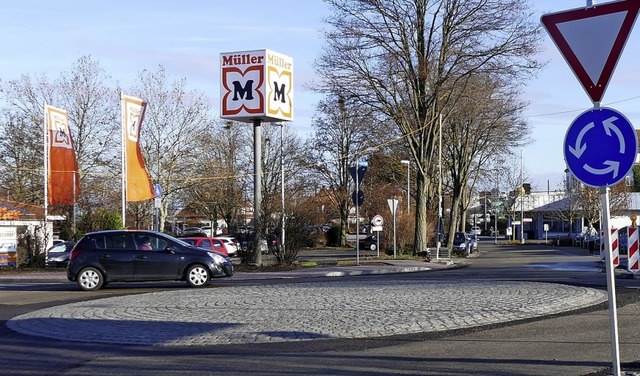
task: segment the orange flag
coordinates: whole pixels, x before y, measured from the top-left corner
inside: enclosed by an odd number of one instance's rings
[[[66,111],[47,105],[45,107],[45,114],[48,126],[48,141],[47,150],[48,154],[47,175],[47,186],[48,204],[53,205],[74,205],[80,192],[80,185],[78,172],[78,168],[73,141],[69,126],[68,115]]]
[[[151,199],[155,197],[149,176],[145,168],[144,162],[139,143],[139,137],[146,107],[146,102],[137,98],[122,95],[122,118],[124,158],[123,169],[124,167],[123,175],[126,179],[126,201],[141,201]]]

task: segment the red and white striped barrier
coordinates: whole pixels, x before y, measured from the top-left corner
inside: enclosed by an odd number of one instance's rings
[[[628,260],[627,271],[635,273],[640,270],[639,253],[638,244],[639,246],[638,227],[627,227],[628,239]]]
[[[613,267],[617,267],[619,264],[619,253],[618,230],[613,228],[612,227],[610,234],[611,255],[613,262]],[[600,247],[600,258],[605,261],[605,241],[604,232],[605,231],[601,230]]]

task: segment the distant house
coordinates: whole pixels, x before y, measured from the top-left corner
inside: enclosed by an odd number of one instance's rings
[[[30,252],[43,254],[53,243],[54,235],[54,221],[59,220],[64,220],[65,216],[51,215],[47,215],[46,221],[44,217],[44,207],[16,202],[4,199],[0,199],[0,231],[9,234],[15,234],[18,248],[18,252],[20,252],[20,244],[18,240],[28,238],[34,240],[29,242]]]

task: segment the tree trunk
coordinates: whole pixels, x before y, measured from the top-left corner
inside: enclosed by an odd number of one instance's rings
[[[428,198],[428,178],[418,172],[416,180],[416,205],[415,228],[414,255],[419,252],[426,252],[428,245],[428,238],[429,230],[426,226],[427,220],[427,211],[429,199]]]

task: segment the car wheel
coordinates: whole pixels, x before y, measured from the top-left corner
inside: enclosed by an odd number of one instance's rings
[[[100,271],[92,267],[88,267],[81,270],[78,274],[77,279],[77,283],[80,288],[85,291],[94,291],[100,289],[104,284],[104,277]]]
[[[197,264],[192,266],[187,270],[186,277],[186,281],[190,287],[201,287],[205,285],[210,279],[210,275],[208,269],[201,265]]]

